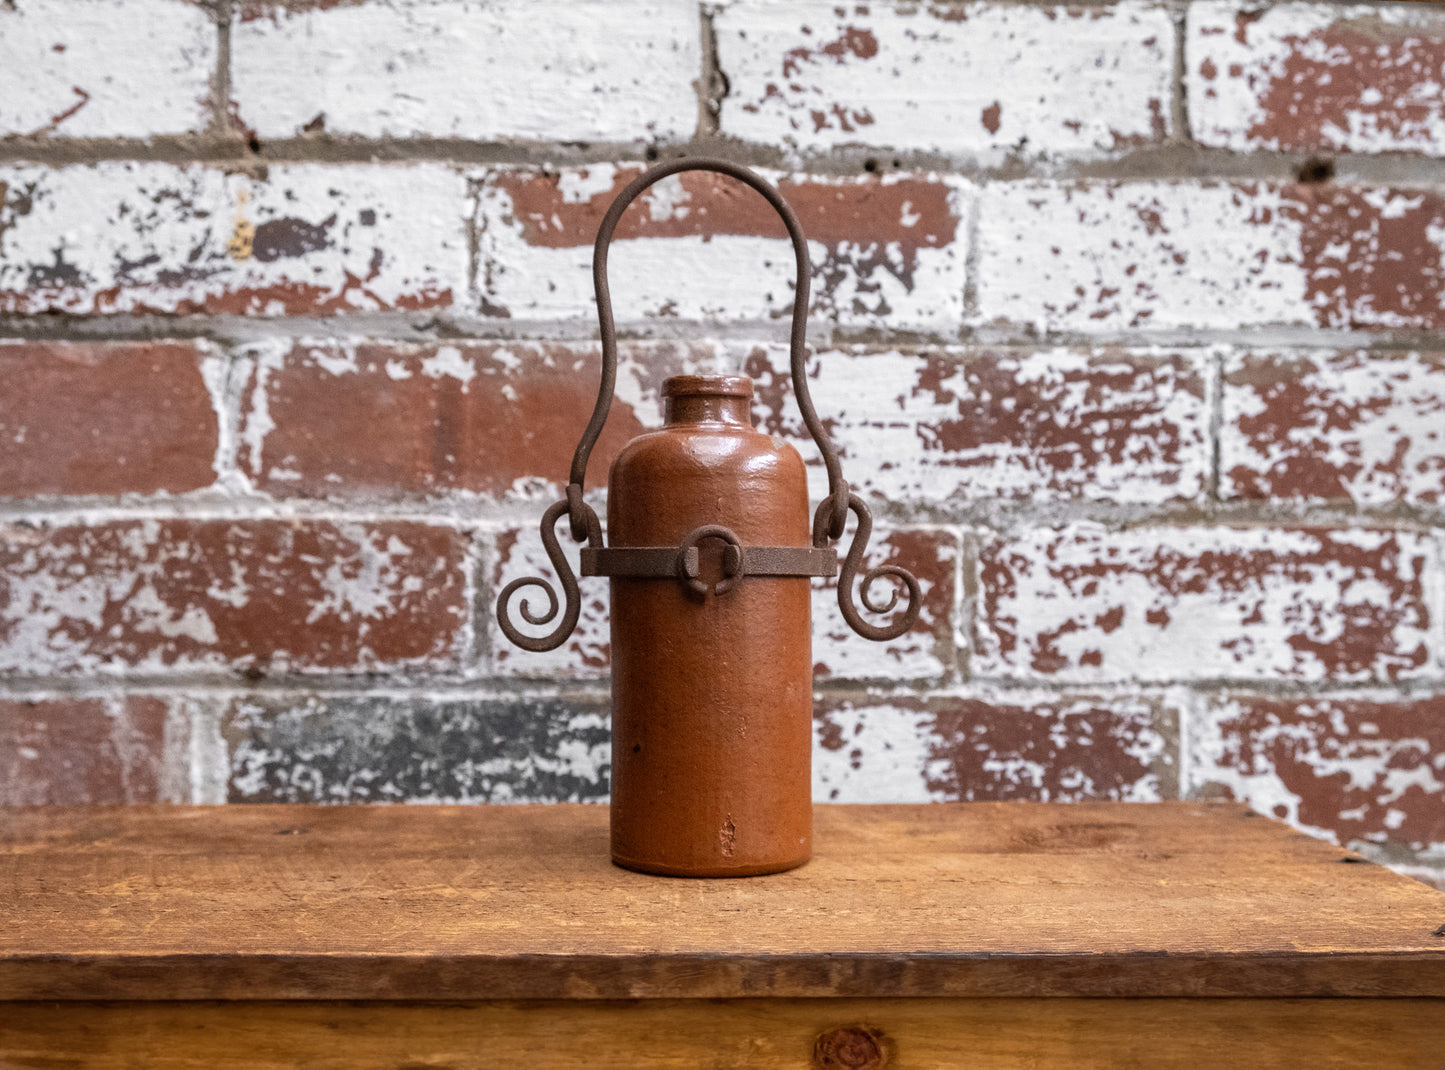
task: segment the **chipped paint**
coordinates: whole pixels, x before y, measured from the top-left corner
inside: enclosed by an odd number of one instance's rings
[[[353,696],[307,694],[240,698],[227,711],[221,724],[229,755],[229,802],[287,802],[540,803],[605,801],[609,789],[610,733],[606,702],[547,699],[435,699],[417,695]]]
[[[1317,350],[1273,353],[1234,353],[1226,364],[1220,444],[1222,495],[1252,499],[1286,499],[1347,500],[1363,508],[1402,502],[1437,504],[1445,500],[1445,358],[1436,353],[1414,353]]]
[[[922,606],[918,621],[910,632],[887,642],[864,641],[846,624],[837,605],[836,579],[814,582],[812,589],[813,649],[815,679],[919,679],[940,677],[953,669],[958,535],[947,529],[874,527],[869,552],[859,573],[884,564],[900,565],[916,575],[922,592]],[[887,603],[892,582],[882,577],[870,592],[876,602]],[[868,613],[855,589],[855,600],[865,621],[885,624],[892,616]],[[836,548],[842,557],[853,537],[852,521]]]
[[[595,346],[537,343],[422,345],[360,340],[281,343],[252,350],[254,362],[241,423],[241,470],[257,487],[278,496],[365,497],[466,492],[550,502],[560,495],[577,441],[595,403],[601,361]],[[646,428],[659,425],[661,379],[711,363],[710,345],[627,344],[619,370],[616,401],[590,463],[589,490],[604,487],[610,462],[625,443]]]
[[[106,805],[161,802],[167,704],[146,695],[111,698],[61,697],[22,700],[0,699],[0,806],[71,805]]]
[[[810,390],[841,453],[850,485],[893,503],[962,505],[987,499],[1102,500],[1152,504],[1200,498],[1209,470],[1207,391],[1212,375],[1211,349],[1193,352],[1155,348],[1040,349],[1031,351],[945,346],[924,348],[855,347],[819,350],[810,361]],[[759,425],[775,433],[807,437],[791,396],[786,351],[776,347],[748,348],[741,366],[764,386],[755,405]],[[816,499],[827,493],[821,469],[813,466],[811,492]]]
[[[610,592],[607,580],[593,578],[580,580],[581,606],[578,624],[568,641],[554,650],[536,653],[520,650],[507,641],[497,626],[492,604],[488,604],[487,624],[491,637],[491,672],[503,678],[519,678],[605,680],[610,662]],[[492,600],[507,583],[526,576],[546,577],[561,603],[561,591],[534,522],[525,528],[507,527],[496,535],[490,589]],[[546,595],[534,587],[517,595],[514,602],[519,611],[513,615],[524,633],[546,634],[548,627],[532,628],[521,621],[521,611],[528,609],[539,617],[547,608]],[[565,518],[558,524],[559,539],[575,575],[580,572],[577,548],[569,536]]]
[[[200,5],[176,0],[28,0],[0,5],[0,136],[41,136],[49,138],[151,137],[202,132],[209,121],[210,78],[217,59],[216,32],[209,13]]]
[[[148,672],[243,668],[368,669],[415,664],[439,668],[455,662],[464,626],[464,544],[450,529],[400,521],[338,526],[324,521],[193,521],[174,519],[113,522],[105,525],[5,529],[0,564],[7,579],[0,608],[0,671],[10,675]]]
[[[981,552],[978,571],[980,598],[977,670],[981,675],[1069,680],[1131,680],[1286,679],[1303,681],[1404,679],[1432,672],[1440,565],[1431,539],[1411,532],[1366,529],[1144,528],[1113,532],[1081,522],[1056,531],[1041,530],[991,543]]]
[[[442,165],[272,165],[266,180],[190,165],[114,162],[53,168],[0,168],[0,180],[10,189],[0,243],[0,311],[15,313],[196,313],[270,316],[445,307],[466,289],[465,184],[460,174]],[[242,211],[244,226],[217,221],[234,219]],[[25,214],[15,207],[24,190]]]
[[[1431,191],[1303,185],[1283,188],[1283,214],[1300,225],[1300,259],[1305,278],[1306,298],[1320,326],[1339,328],[1374,327],[1412,327],[1435,328],[1445,326],[1445,197]]]
[[[1170,707],[1126,696],[1091,697],[1029,692],[985,693],[871,700],[819,699],[815,714],[814,796],[817,801],[868,803],[987,800],[1057,802],[1100,800],[1147,802],[1171,796],[1176,790],[1177,713]]]
[[[814,151],[855,144],[939,152],[975,152],[986,160],[1060,154],[1096,156],[1158,140],[1167,134],[1160,103],[1170,100],[1174,36],[1168,12],[1158,5],[1125,1],[1083,18],[1073,9],[988,3],[922,8],[913,4],[840,7],[830,2],[738,0],[723,7],[714,20],[719,63],[731,89],[721,103],[721,132],[761,144],[783,143]]]
[[[1187,90],[1193,131],[1201,143],[1241,151],[1253,150],[1378,152],[1411,151],[1436,156],[1445,155],[1445,99],[1440,74],[1445,63],[1445,18],[1431,5],[1330,5],[1314,3],[1282,3],[1260,11],[1243,27],[1236,21],[1241,6],[1229,0],[1208,0],[1189,5]]]
[[[981,196],[979,231],[979,323],[1020,323],[1041,331],[1195,327],[1228,330],[1267,324],[1333,327],[1437,328],[1445,323],[1445,210],[1438,194],[1421,190],[1304,185],[1132,182],[1060,184],[1030,181],[990,185]]]
[[[1373,695],[1288,699],[1230,695],[1211,703],[1200,730],[1199,756],[1192,774],[1194,791],[1225,790],[1265,813],[1341,843],[1398,844],[1416,852],[1445,852],[1445,699],[1438,695],[1417,699]]]
[[[979,306],[981,322],[1014,321],[1040,330],[1198,327],[1224,329],[1263,323],[1312,323],[1315,317],[1305,299],[1305,280],[1299,265],[1300,226],[1282,215],[1280,194],[1268,189],[1152,182],[1059,184],[1031,181],[993,184],[982,192],[979,217]]]
[[[970,187],[959,180],[929,175],[865,176],[845,179],[767,174],[798,214],[809,240],[814,269],[812,314],[842,323],[944,325],[963,315],[964,227]],[[641,198],[619,225],[609,265],[618,320],[660,318],[773,319],[791,309],[793,260],[782,223],[764,200],[730,180],[695,171],[666,180]],[[592,315],[591,250],[597,227],[611,200],[641,168],[599,165],[579,170],[596,191],[581,201],[557,175],[515,169],[491,172],[478,199],[486,307],[504,308],[511,317],[572,318]],[[605,188],[593,172],[611,175]]]
[[[697,122],[697,99],[693,85],[701,65],[701,31],[697,6],[648,0],[530,0],[526,4],[446,0],[373,0],[369,3],[273,6],[267,18],[242,10],[231,28],[231,93],[246,121],[263,138],[295,138],[320,114],[328,133],[369,137],[428,137],[616,142],[690,138]]]

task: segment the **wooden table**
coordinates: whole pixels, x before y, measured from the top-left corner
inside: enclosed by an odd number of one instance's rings
[[[1445,1067],[1445,895],[1233,805],[1169,804],[817,806],[814,861],[791,873],[731,881],[643,877],[609,865],[605,807],[285,807],[38,809],[0,812],[0,1002],[0,1067],[378,1070],[637,1067],[1146,1068]]]

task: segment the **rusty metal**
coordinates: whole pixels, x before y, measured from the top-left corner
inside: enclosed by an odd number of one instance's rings
[[[560,547],[556,526],[565,516],[574,539],[585,544],[580,555],[582,576],[607,576],[611,587],[612,739],[612,858],[620,865],[652,873],[693,876],[739,876],[780,871],[806,862],[811,852],[812,653],[810,577],[838,577],[838,603],[848,625],[869,640],[893,639],[916,625],[921,603],[920,584],[905,568],[889,564],[860,573],[872,530],[872,514],[844,479],[838,454],[815,411],[808,389],[805,334],[811,269],[805,236],[795,214],[775,189],[745,168],[725,161],[696,159],[664,163],[631,182],[612,204],[599,227],[593,262],[603,356],[599,396],[573,457],[566,497],[546,509],[541,535],[564,598],[539,576],[514,580],[501,591],[497,611],[505,635],[527,651],[553,650],[568,640],[580,616],[580,587]],[[607,253],[615,228],[629,204],[660,178],[695,169],[731,176],[760,193],[780,214],[794,247],[797,271],[789,364],[798,407],[827,469],[829,495],[810,512],[804,461],[790,444],[756,430],[751,417],[752,380],[736,376],[673,376],[663,384],[667,420],[661,430],[634,437],[611,465],[606,547],[597,515],[583,498],[588,461],[610,411],[617,370],[617,343],[607,278]],[[509,615],[513,600],[534,586],[546,592],[545,612],[519,599],[520,618],[534,626],[556,625],[546,636],[524,636]],[[850,511],[857,525],[841,567],[832,543],[843,536]],[[865,611],[894,616],[882,625],[864,621],[856,599]],[[872,588],[882,579],[892,587],[888,600],[875,599]]]
[[[696,577],[699,565],[698,541],[705,536],[699,528],[675,547],[633,547],[583,548],[581,552],[581,576],[595,576],[645,578]],[[721,537],[735,548],[738,558],[735,564],[729,556],[725,558],[729,576],[830,577],[838,575],[839,565],[837,555],[831,549],[814,547],[774,547],[742,546],[726,528]]]
[[[531,611],[525,597],[518,606],[522,619],[533,625],[546,625],[555,618],[560,607],[555,593],[542,576],[525,577],[508,584],[498,598],[498,620],[508,639],[523,649],[540,653],[565,644],[580,615],[580,591],[573,574],[559,550],[554,525],[561,511],[567,514],[573,539],[599,550],[598,518],[583,499],[588,461],[609,413],[616,381],[617,343],[607,275],[607,258],[612,237],[624,211],[640,194],[661,179],[685,171],[706,170],[731,176],[760,193],[780,214],[793,246],[797,265],[790,340],[791,379],[801,415],[821,455],[828,475],[829,495],[818,505],[813,526],[813,545],[822,551],[843,535],[849,511],[859,519],[839,577],[837,602],[846,621],[859,635],[876,642],[896,638],[915,626],[921,606],[921,594],[916,578],[900,566],[886,565],[864,572],[858,597],[869,612],[886,614],[897,606],[898,590],[881,606],[868,596],[874,582],[886,576],[901,582],[909,597],[905,608],[889,625],[874,625],[863,620],[854,601],[853,586],[872,531],[871,511],[844,480],[838,453],[817,414],[808,389],[806,370],[806,327],[811,271],[806,238],[795,213],[774,187],[745,167],[720,159],[690,158],[659,164],[630,183],[616,198],[601,222],[594,246],[593,271],[603,359],[598,399],[575,450],[564,500],[548,508],[541,524],[543,541],[563,591],[565,610],[555,630],[542,637],[525,636],[510,619],[510,600],[516,592],[531,587],[541,588],[548,597],[548,610],[540,615]],[[814,571],[810,570],[796,573],[774,573],[748,568],[749,575],[832,575],[833,571]],[[622,575],[615,572],[589,571],[584,560],[583,575]],[[610,549],[604,561],[623,562]],[[754,555],[764,547],[747,547],[744,554]],[[675,563],[670,561],[668,575],[675,575]],[[612,567],[644,567],[620,563]]]

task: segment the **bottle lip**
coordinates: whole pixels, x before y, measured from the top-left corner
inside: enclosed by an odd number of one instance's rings
[[[714,396],[752,398],[754,391],[753,380],[746,376],[716,376],[683,375],[666,378],[662,387],[663,398],[690,396]]]

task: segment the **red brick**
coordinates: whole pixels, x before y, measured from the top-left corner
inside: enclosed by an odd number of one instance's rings
[[[1303,152],[1368,152],[1413,151],[1435,156],[1445,154],[1445,99],[1441,92],[1441,71],[1445,64],[1445,20],[1437,5],[1342,5],[1293,3],[1261,9],[1227,1],[1189,5],[1186,81],[1192,129],[1200,143],[1241,151],[1264,149]]]
[[[1135,182],[1029,182],[991,184],[981,195],[978,241],[978,322],[1028,324],[1037,329],[1086,331],[1193,327],[1227,329],[1273,324],[1329,327],[1438,329],[1445,325],[1445,198],[1432,190],[1308,185]]]
[[[1177,713],[1173,709],[1133,698],[1005,693],[1000,695],[856,700],[823,697],[816,703],[815,796],[835,802],[900,802],[934,800],[1068,802],[1094,800],[1153,801],[1177,796]]]
[[[163,671],[201,668],[267,671],[284,669],[365,670],[408,664],[442,669],[455,664],[466,627],[465,539],[451,529],[413,522],[337,523],[320,520],[211,521],[171,519],[43,528],[14,523],[3,528],[0,571],[6,578],[0,618],[0,671],[27,675],[61,672]]]
[[[1322,327],[1347,328],[1391,327],[1429,329],[1445,328],[1445,198],[1435,191],[1304,185],[1281,189],[1283,215],[1300,226],[1299,254],[1304,273],[1306,302],[1315,310],[1315,322]]]
[[[1225,497],[1348,500],[1363,507],[1399,502],[1436,504],[1445,501],[1445,357],[1438,353],[1300,352],[1231,355],[1226,364],[1223,395],[1223,425],[1220,438],[1221,492]]]
[[[1445,695],[1417,698],[1371,696],[1298,699],[1239,696],[1218,701],[1208,710],[1191,762],[1193,791],[1206,794],[1224,792],[1251,802],[1257,809],[1348,845],[1353,840],[1404,845],[1414,851],[1445,851]]]
[[[0,376],[6,384],[0,400],[0,496],[181,493],[212,484],[219,422],[201,370],[202,352],[192,343],[97,343],[23,342],[0,345]]]
[[[973,347],[883,348],[869,346],[818,351],[810,362],[810,389],[828,431],[841,452],[849,484],[873,497],[932,506],[979,499],[1106,500],[1146,503],[1198,498],[1204,491],[1210,466],[1206,385],[1211,375],[1203,355],[1158,348],[1012,350]],[[786,350],[775,347],[754,349],[743,364],[757,384],[755,411],[759,427],[794,438],[807,459],[815,455],[793,400]],[[824,483],[816,481],[815,498],[827,493]]]
[[[166,713],[166,703],[156,698],[131,696],[117,699],[75,698],[0,700],[0,806],[49,805],[101,805],[160,802]]]
[[[1434,671],[1440,568],[1432,539],[1413,532],[1363,529],[1153,528],[1109,531],[1098,525],[1079,524],[1060,530],[1040,530],[985,545],[978,561],[980,652],[974,667],[982,675],[1050,679],[1174,681],[1206,679],[1389,680],[1423,676]]]
[[[944,175],[892,173],[849,177],[765,174],[795,210],[810,242],[813,269],[812,316],[855,325],[914,324],[953,329],[964,310],[968,184]],[[762,197],[731,179],[704,172],[690,172],[662,181],[638,199],[620,221],[610,262],[614,306],[619,321],[661,318],[776,319],[791,311],[795,265],[783,223]],[[478,200],[477,225],[481,232],[480,310],[486,315],[548,319],[592,316],[591,252],[598,225],[618,193],[643,170],[642,166],[594,165],[556,173],[498,169],[487,176]]]
[[[473,343],[422,346],[368,341],[358,344],[318,343],[259,353],[246,396],[240,467],[262,490],[282,496],[397,496],[465,491],[497,496],[523,494],[554,500],[566,484],[573,452],[595,404],[600,374],[600,350],[595,344]],[[607,424],[589,462],[588,490],[605,487],[611,461],[628,440],[659,421],[661,379],[711,356],[711,346],[624,345],[617,392]]]

